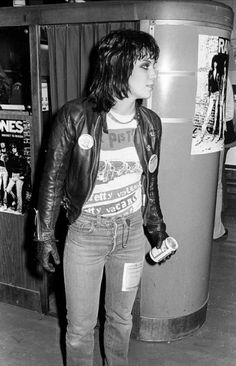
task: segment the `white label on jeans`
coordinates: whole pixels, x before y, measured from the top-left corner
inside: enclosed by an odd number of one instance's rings
[[[122,284],[122,291],[129,291],[136,290],[139,284],[142,272],[143,266],[143,261],[135,263],[126,263],[124,264],[124,268]]]

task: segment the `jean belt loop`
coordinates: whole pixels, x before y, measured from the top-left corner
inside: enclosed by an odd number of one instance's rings
[[[126,222],[124,216],[121,217],[123,229],[122,230],[122,247],[125,248],[126,246],[125,240],[124,239],[126,226]]]
[[[102,220],[101,216],[97,215],[99,216],[96,216],[96,223],[98,226],[99,227],[100,227],[102,223]]]
[[[115,220],[112,220],[113,224],[113,247],[111,251],[111,252],[114,251],[116,245],[117,233],[118,225]]]
[[[127,229],[127,236],[125,245],[127,246],[127,241],[128,243],[130,229],[131,221],[130,219],[126,219]]]
[[[128,240],[129,236],[130,224],[130,219],[126,219],[125,217],[122,217],[123,229],[122,246],[123,248],[127,247]],[[125,241],[124,238],[125,231],[127,232],[126,237]]]

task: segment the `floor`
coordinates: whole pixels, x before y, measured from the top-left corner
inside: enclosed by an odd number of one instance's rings
[[[131,340],[130,349],[130,366],[236,366],[236,360],[236,233],[236,208],[225,210],[224,222],[230,232],[226,241],[213,241],[213,254],[211,270],[210,291],[210,297],[206,323],[192,335],[180,340],[169,343],[149,343]],[[63,366],[60,348],[60,328],[56,317],[39,315],[39,313],[22,308],[0,303],[0,366]],[[102,366],[98,344],[98,330],[96,330],[95,344],[95,357],[94,366]]]

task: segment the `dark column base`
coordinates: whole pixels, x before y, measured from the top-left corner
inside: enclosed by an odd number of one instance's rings
[[[206,319],[207,305],[207,301],[200,309],[193,313],[183,316],[176,318],[169,319],[165,319],[149,318],[141,316],[138,319],[136,314],[133,315],[134,325],[132,333],[132,338],[144,341],[151,342],[161,342],[172,341],[180,339],[192,333],[201,327],[204,323]]]

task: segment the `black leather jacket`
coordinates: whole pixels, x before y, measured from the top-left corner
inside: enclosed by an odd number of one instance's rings
[[[74,100],[65,104],[58,112],[49,142],[45,165],[39,193],[38,209],[40,224],[40,240],[46,240],[54,237],[54,230],[62,201],[66,207],[69,223],[74,222],[80,214],[83,205],[92,192],[98,171],[102,131],[107,132],[105,113],[94,112],[94,105],[87,99],[82,101]],[[159,117],[152,111],[142,106],[136,106],[137,129],[133,138],[143,171],[142,178],[142,188],[145,199],[143,210],[143,222],[151,244],[155,245],[159,235],[166,230],[159,202],[157,177],[159,161],[161,130],[161,122]],[[77,141],[81,135],[90,135],[90,145],[86,148]],[[153,163],[151,163],[154,155],[158,156]],[[156,167],[155,171],[151,171]]]

